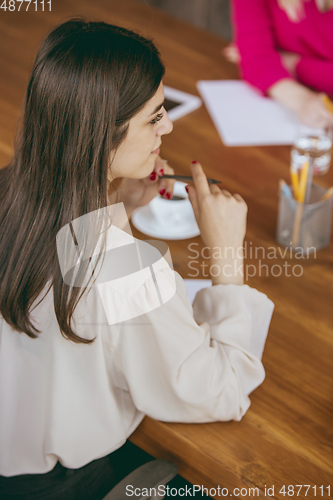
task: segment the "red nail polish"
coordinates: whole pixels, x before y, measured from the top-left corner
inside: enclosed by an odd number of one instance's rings
[[[199,163],[195,160],[190,163],[194,164]]]
[[[185,186],[185,189],[188,194],[189,191],[188,186]]]
[[[169,192],[166,194],[166,198],[169,199],[171,198],[171,194]]]
[[[150,175],[150,177],[149,177],[151,181],[154,181],[156,178],[156,172],[152,172]]]
[[[164,170],[162,169],[160,169],[159,174],[161,176],[165,175],[164,174]]]
[[[165,189],[161,189],[159,192],[160,195],[163,196],[165,192]]]

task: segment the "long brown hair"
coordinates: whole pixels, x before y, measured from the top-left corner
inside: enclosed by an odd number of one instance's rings
[[[101,22],[87,22],[82,19],[72,19],[63,23],[50,32],[41,45],[34,64],[25,97],[23,122],[11,164],[0,171],[0,235],[0,312],[6,322],[16,330],[35,338],[39,332],[30,319],[31,308],[44,289],[53,287],[54,309],[62,335],[75,342],[91,342],[78,336],[71,327],[75,307],[85,291],[84,287],[69,287],[63,280],[56,252],[56,235],[61,228],[76,218],[107,206],[108,181],[107,177],[111,155],[126,136],[129,121],[156,92],[164,73],[158,51],[152,42],[126,29]]]

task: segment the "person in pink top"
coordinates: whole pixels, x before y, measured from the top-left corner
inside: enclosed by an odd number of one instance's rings
[[[228,46],[223,52],[227,59],[239,63],[243,78],[269,96],[296,112],[303,123],[317,127],[333,126],[333,114],[328,111],[323,103],[321,92],[333,97],[333,0],[233,0],[233,16],[235,43]]]

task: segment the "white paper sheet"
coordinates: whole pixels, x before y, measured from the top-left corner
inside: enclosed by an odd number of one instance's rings
[[[228,146],[288,145],[293,143],[301,126],[296,115],[271,99],[263,96],[255,89],[245,82],[236,80],[198,81],[197,86],[224,144]]]
[[[212,280],[208,279],[185,279],[184,281],[186,286],[187,292],[191,303],[193,303],[196,294],[199,290],[212,286]]]

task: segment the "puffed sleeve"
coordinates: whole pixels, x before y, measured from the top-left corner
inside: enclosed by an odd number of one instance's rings
[[[232,5],[232,16],[234,27],[234,32],[235,40],[239,50],[241,58],[240,66],[243,78],[256,87],[265,93],[270,87],[278,81],[284,78],[291,78],[291,76],[282,64],[280,56],[277,50],[274,38],[274,28],[267,6],[267,0],[233,0]]]
[[[122,323],[114,358],[117,368],[126,382],[128,390],[137,409],[155,419],[166,421],[189,422],[202,422],[240,420],[250,406],[249,394],[264,381],[265,373],[260,359],[251,353],[251,344],[256,336],[266,336],[274,306],[267,296],[247,286],[221,285],[202,290],[196,296],[193,310],[189,301],[184,282],[176,272],[176,292],[171,299],[156,309],[135,319]],[[160,285],[164,280],[167,287],[170,276],[166,269],[160,269],[156,277]],[[145,283],[140,293],[142,298],[145,293],[149,294],[149,283]]]

